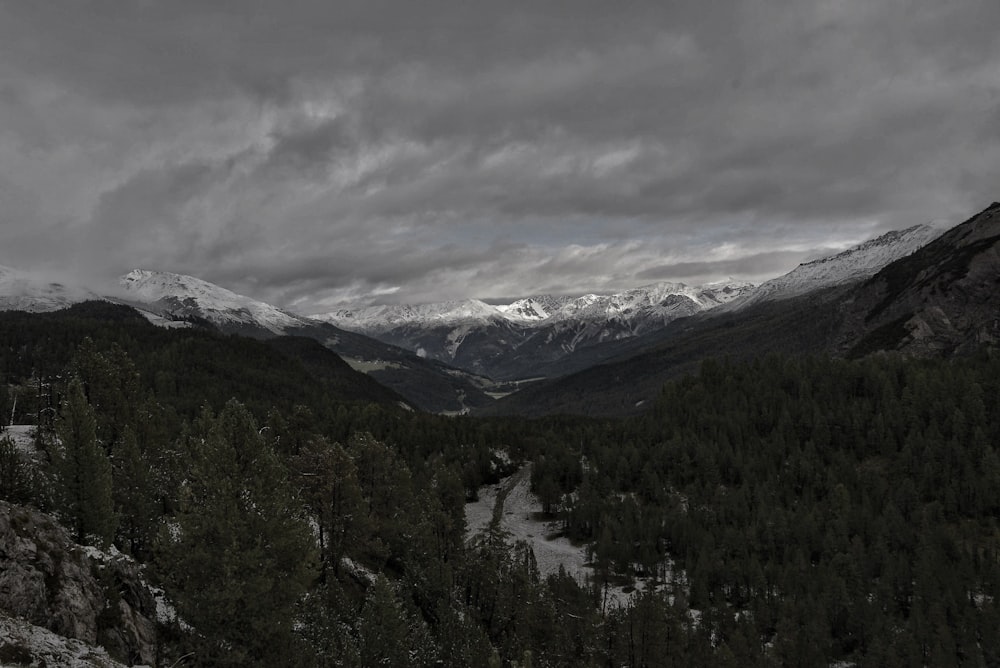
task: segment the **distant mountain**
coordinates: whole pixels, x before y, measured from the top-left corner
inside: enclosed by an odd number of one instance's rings
[[[763,350],[833,350],[855,355],[880,346],[949,349],[968,339],[965,314],[954,310],[964,297],[952,293],[950,303],[935,303],[927,293],[905,287],[917,279],[899,276],[899,260],[923,262],[939,231],[920,225],[889,233],[831,257],[804,264],[759,286],[733,280],[694,287],[678,283],[659,283],[609,295],[590,294],[576,297],[535,295],[497,306],[474,299],[427,304],[347,308],[312,318],[294,314],[193,277],[164,272],[133,270],[120,279],[125,299],[105,298],[133,306],[152,322],[164,326],[197,326],[264,339],[287,335],[313,339],[419,407],[436,413],[484,409],[510,389],[496,383],[554,378],[583,371],[598,364],[610,365],[679,342],[670,368],[710,354],[751,354]],[[15,270],[0,268],[0,309],[48,311],[101,297],[84,288],[68,286]],[[862,315],[836,305],[840,298],[871,305],[875,313]],[[975,320],[979,339],[990,338],[987,307]],[[636,370],[655,387],[659,364]],[[638,381],[625,394],[642,397],[648,388]],[[856,295],[848,290],[867,279],[869,287]],[[947,255],[961,265],[962,250]],[[545,402],[538,400],[526,410],[541,410]],[[522,397],[535,396],[541,389],[533,387]],[[307,356],[313,354],[300,345],[292,347]],[[708,345],[690,343],[707,336]],[[630,382],[604,378],[601,383]],[[882,276],[887,265],[898,268]]]
[[[293,314],[194,277],[164,272],[134,270],[119,279],[129,303],[154,314],[168,324],[172,322],[192,322],[230,333],[267,339],[277,336],[293,336],[313,339],[339,355],[354,368],[363,372],[403,396],[415,406],[431,412],[461,412],[493,402],[483,390],[488,382],[418,356],[411,352],[376,340],[365,335],[340,329],[332,325]]]
[[[0,310],[39,312],[55,311],[90,301],[114,302],[130,306],[155,324],[166,327],[199,326],[227,333],[266,339],[282,336],[306,337],[319,342],[353,367],[400,394],[415,407],[432,412],[462,412],[494,401],[484,391],[490,382],[366,336],[293,314],[194,277],[165,272],[133,270],[121,278],[122,297],[104,297],[86,288],[63,284],[26,272],[0,267]],[[283,349],[296,351],[308,362],[316,359],[316,355],[301,344],[288,343]]]
[[[232,292],[224,288],[190,276],[171,273],[142,270],[133,270],[120,279],[120,284],[128,297],[154,312],[175,319],[203,319],[226,331],[248,330],[252,333],[262,330],[278,335],[285,333],[288,329],[309,324],[307,320],[290,314],[268,304]]]
[[[630,338],[662,327],[677,318],[691,315],[734,300],[751,290],[752,283],[728,281],[695,287],[677,283],[660,283],[610,295],[589,294],[579,297],[532,296],[504,305],[490,305],[478,300],[469,300],[416,305],[393,305],[343,309],[314,317],[362,333],[474,373],[501,380],[514,380],[540,375],[557,375],[566,371],[558,362],[569,354],[605,342]]]
[[[666,380],[696,370],[703,358],[718,357],[753,358],[768,354],[830,354],[856,357],[884,351],[898,351],[919,355],[962,355],[1000,344],[1000,203],[996,203],[969,220],[939,235],[915,228],[881,237],[818,265],[851,266],[864,273],[872,266],[866,260],[896,254],[898,258],[870,275],[853,281],[840,280],[797,296],[749,300],[738,309],[722,308],[672,322],[659,332],[605,349],[606,361],[561,378],[532,385],[482,410],[483,414],[543,415],[556,413],[619,415],[639,412],[655,398]],[[905,254],[898,250],[924,234],[932,239]],[[820,275],[811,262],[799,275]],[[844,276],[839,270],[827,276]],[[803,284],[789,279],[786,285]]]
[[[46,278],[27,272],[0,266],[0,310],[15,310],[31,312],[47,312],[61,309],[76,303],[102,298],[98,295],[84,288],[51,281]]]

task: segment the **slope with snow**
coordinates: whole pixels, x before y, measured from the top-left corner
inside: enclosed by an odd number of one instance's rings
[[[487,485],[479,488],[477,501],[466,504],[465,511],[467,529],[465,538],[472,540],[487,529],[494,520],[499,520],[499,527],[511,544],[522,541],[530,545],[539,573],[543,578],[558,574],[561,570],[585,587],[599,579],[589,556],[590,546],[575,544],[561,534],[560,522],[541,519],[543,507],[541,502],[531,490],[531,464],[527,464],[496,485]],[[638,579],[626,585],[606,585],[603,608],[626,606],[636,593],[651,587],[663,590],[683,589],[687,594],[687,574],[675,568],[672,560],[666,559],[666,582],[655,582],[653,578]]]
[[[33,312],[47,312],[62,309],[75,304],[90,300],[99,300],[104,298],[85,288],[63,284],[35,274],[6,267],[0,266],[0,310],[13,310]]]
[[[104,648],[93,646],[76,639],[67,638],[42,627],[36,626],[22,619],[12,617],[0,611],[0,639],[4,648],[3,666],[47,666],[69,668],[124,668],[125,664],[113,660]]]
[[[141,270],[133,270],[120,279],[120,284],[129,298],[153,309],[177,317],[195,316],[224,327],[236,327],[245,326],[265,329],[275,334],[282,334],[286,329],[306,325],[308,321],[270,305],[236,293],[194,277],[172,273]]]
[[[573,301],[573,297],[561,297],[550,295],[537,295],[516,300],[508,304],[497,305],[496,309],[508,319],[513,322],[530,323],[545,321],[558,312],[569,303]]]
[[[552,315],[552,319],[565,320],[605,320],[616,319],[625,320],[648,319],[661,320],[665,317],[672,319],[680,312],[687,311],[682,315],[688,315],[729,302],[746,293],[754,286],[750,283],[730,280],[701,286],[688,286],[683,283],[662,282],[610,295],[587,295],[570,301]]]
[[[484,323],[503,316],[498,308],[475,299],[469,299],[413,305],[385,305],[342,309],[328,313],[311,316],[315,319],[358,332],[381,331],[407,325],[418,324],[432,326]]]
[[[490,305],[478,300],[470,300],[414,305],[394,305],[347,308],[313,317],[342,328],[365,334],[474,373],[496,379],[508,380],[537,376],[538,366],[550,364],[583,347],[630,338],[662,327],[678,318],[692,315],[738,298],[753,287],[748,282],[725,281],[701,286],[690,286],[680,283],[658,283],[611,295],[590,294],[578,297],[531,296],[506,304]]]
[[[858,245],[833,256],[802,264],[786,274],[763,283],[743,299],[731,303],[728,308],[740,308],[757,302],[786,299],[802,295],[821,289],[859,280],[873,275],[896,260],[907,256],[926,245],[941,235],[942,230],[926,225],[917,225],[900,231],[892,231]]]
[[[724,281],[702,286],[688,286],[682,283],[658,283],[618,293],[605,295],[590,294],[578,297],[558,297],[543,295],[522,298],[508,304],[491,305],[476,299],[420,304],[383,305],[346,308],[312,317],[353,331],[382,333],[406,326],[436,328],[444,326],[477,325],[506,321],[527,327],[539,327],[566,320],[602,321],[611,319],[630,320],[642,317],[674,316],[679,303],[688,303],[690,312],[697,312],[735,299],[752,288],[752,284],[738,281]]]

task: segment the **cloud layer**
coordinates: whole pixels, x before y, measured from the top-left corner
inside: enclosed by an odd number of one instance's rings
[[[71,270],[92,278],[111,277],[133,266],[188,273],[302,312],[319,311],[343,300],[410,301],[622,289],[657,280],[708,281],[731,275],[759,280],[891,229],[929,221],[954,223],[1000,197],[1000,37],[1000,5],[991,1],[854,0],[666,3],[426,1],[104,2],[0,2],[0,263],[31,269]]]

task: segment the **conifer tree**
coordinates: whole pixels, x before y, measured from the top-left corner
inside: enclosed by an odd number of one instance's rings
[[[364,503],[353,460],[339,444],[328,444],[324,439],[316,439],[307,443],[293,459],[293,468],[306,505],[316,521],[321,560],[324,576],[328,568],[338,573],[342,558],[361,541],[360,537],[368,533],[367,516],[363,509]]]
[[[243,405],[232,399],[217,417],[206,408],[193,429],[189,445],[190,468],[174,530],[163,532],[161,564],[170,593],[175,597],[179,614],[204,641],[196,643],[197,662],[204,665],[287,665],[293,662],[295,642],[292,631],[293,610],[313,577],[314,546],[311,534],[288,482],[284,467],[259,433],[251,415]]]
[[[141,554],[147,548],[155,533],[155,527],[159,519],[160,511],[155,489],[154,472],[139,446],[136,433],[131,426],[126,426],[123,431],[122,438],[116,457],[117,466],[113,467],[116,485],[116,510],[119,516],[119,526],[118,533],[122,549],[126,549],[133,555]]]
[[[59,439],[54,455],[55,470],[60,484],[57,496],[61,512],[65,515],[78,543],[96,542],[101,545],[109,544],[116,528],[112,491],[112,468],[107,456],[97,440],[95,415],[85,397],[82,382],[75,376],[70,382],[55,430]]]
[[[436,648],[425,626],[412,609],[408,609],[396,596],[390,583],[384,576],[379,576],[369,591],[363,607],[358,629],[361,647],[361,665],[366,666],[432,666],[436,653]]]

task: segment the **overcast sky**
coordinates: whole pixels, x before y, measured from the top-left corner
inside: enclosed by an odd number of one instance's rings
[[[0,264],[28,270],[68,271],[97,280],[137,267],[190,274],[303,313],[327,310],[343,300],[384,302],[610,291],[665,280],[697,283],[731,276],[759,281],[886,231],[925,222],[954,224],[1000,198],[1000,8],[998,0],[692,0],[648,2],[571,1],[177,0],[0,0]]]

